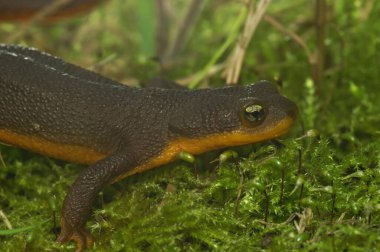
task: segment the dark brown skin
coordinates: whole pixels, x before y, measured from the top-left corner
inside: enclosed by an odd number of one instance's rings
[[[297,108],[295,104],[279,94],[270,83],[263,81],[243,87],[238,86],[216,89],[190,90],[151,88],[141,89],[131,88],[33,49],[9,45],[0,45],[0,141],[59,159],[90,165],[78,177],[70,189],[63,203],[61,223],[62,229],[57,241],[64,242],[74,239],[77,243],[77,251],[81,251],[92,244],[92,239],[85,227],[92,203],[104,186],[136,173],[142,172],[172,161],[182,151],[197,154],[225,147],[253,143],[277,137],[287,132],[297,117]]]
[[[50,5],[57,0],[0,0],[0,20],[5,21],[27,21],[39,12]],[[51,13],[44,18],[45,21],[54,21],[73,16],[79,14],[87,12],[100,3],[107,0],[72,0],[67,3],[61,6],[55,11]]]

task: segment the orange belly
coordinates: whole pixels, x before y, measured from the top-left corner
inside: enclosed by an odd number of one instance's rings
[[[177,155],[181,152],[184,151],[195,155],[214,150],[226,147],[250,144],[278,137],[288,131],[294,120],[290,118],[286,118],[279,123],[278,123],[277,127],[270,130],[266,133],[255,134],[253,133],[246,133],[238,130],[224,133],[211,135],[193,139],[187,138],[180,138],[172,141],[160,152],[161,153],[142,164],[126,172],[113,181],[115,182],[137,173],[143,172],[158,166],[166,164],[176,159]]]
[[[99,160],[103,159],[106,155],[105,153],[101,153],[90,148],[81,146],[57,143],[38,137],[34,136],[30,136],[17,133],[4,129],[0,129],[0,141],[25,149],[55,158],[71,162],[83,164],[90,164],[94,163]]]

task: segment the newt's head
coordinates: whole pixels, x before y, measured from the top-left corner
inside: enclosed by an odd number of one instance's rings
[[[294,103],[278,93],[277,89],[273,85],[266,81],[259,81],[261,82],[244,87],[237,86],[211,90],[198,90],[190,100],[182,101],[181,109],[171,115],[169,129],[183,145],[183,149],[195,154],[214,149],[230,146],[249,144],[278,137],[286,133],[294,123],[296,119],[298,111],[297,107]]]
[[[275,138],[282,135],[288,131],[294,123],[297,117],[298,109],[294,103],[280,94],[276,88],[271,83],[264,81],[246,87],[247,91],[248,91],[246,95],[236,100],[236,108],[238,112],[239,125],[234,132],[237,141],[245,141],[242,139],[247,139],[247,143],[250,143]]]

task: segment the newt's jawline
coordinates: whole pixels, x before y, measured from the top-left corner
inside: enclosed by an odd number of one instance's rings
[[[168,144],[159,155],[149,160],[143,164],[134,168],[116,179],[112,182],[116,182],[126,177],[143,172],[158,166],[166,164],[174,160],[181,151],[184,151],[193,154],[200,154],[209,151],[231,146],[237,146],[256,143],[262,141],[272,139],[280,136],[286,133],[294,123],[294,118],[288,117],[278,123],[275,128],[269,130],[263,133],[255,134],[244,132],[239,130],[192,139],[186,138],[180,138],[173,141]]]

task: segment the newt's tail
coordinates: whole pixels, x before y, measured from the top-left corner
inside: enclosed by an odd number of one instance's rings
[[[0,0],[0,21],[8,21],[12,22],[17,21],[27,21],[31,19],[37,15],[42,15],[41,20],[48,22],[53,22],[79,14],[87,12],[94,8],[96,5],[107,0],[11,0],[13,1],[5,0]]]

